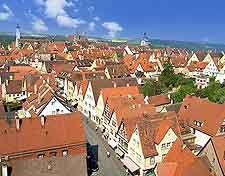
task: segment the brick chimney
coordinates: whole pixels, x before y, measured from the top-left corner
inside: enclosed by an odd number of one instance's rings
[[[34,93],[37,94],[37,85],[35,83],[34,88]]]
[[[8,176],[8,167],[6,163],[5,162],[3,163],[1,169],[2,167],[1,173],[2,171],[2,176]]]
[[[44,127],[46,121],[46,117],[43,115],[39,118],[41,118],[41,126]]]
[[[16,120],[16,129],[17,131],[20,130],[22,122],[22,118],[21,120],[17,115],[15,122]]]
[[[113,85],[115,89],[117,87],[116,82],[113,82]]]

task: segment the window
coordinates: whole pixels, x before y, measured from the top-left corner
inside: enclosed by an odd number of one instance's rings
[[[172,143],[167,143],[167,148],[169,148],[171,144]]]
[[[166,144],[162,144],[162,149],[166,149]]]
[[[136,153],[136,157],[138,162],[140,163],[142,159],[140,154]]]
[[[203,122],[202,122],[195,120],[194,119],[194,124],[199,127],[202,127],[203,126]]]
[[[222,125],[220,128],[220,133],[224,133],[225,131],[225,125]]]
[[[68,154],[68,150],[63,150],[62,153],[63,156],[67,156]]]
[[[56,109],[57,114],[60,110],[58,109]]]
[[[50,152],[49,154],[52,158],[52,156],[56,156],[57,152],[53,151],[55,152]]]
[[[44,154],[39,154],[38,153],[37,158],[44,158]]]
[[[155,163],[155,157],[150,157],[150,165],[156,164]]]

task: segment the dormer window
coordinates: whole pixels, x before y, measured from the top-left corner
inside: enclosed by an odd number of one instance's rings
[[[194,124],[199,127],[202,127],[203,126],[203,122],[202,122],[195,120],[194,119]]]
[[[186,105],[184,105],[185,110],[189,109],[188,108],[188,106]]]

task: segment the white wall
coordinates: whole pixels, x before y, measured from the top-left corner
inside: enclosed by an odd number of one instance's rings
[[[193,134],[196,138],[195,140],[195,144],[197,144],[203,147],[204,147],[206,143],[207,143],[210,138],[210,136],[206,134],[201,132],[202,131],[196,130],[195,129],[195,133],[192,127],[191,129]]]
[[[45,116],[49,115],[62,114],[70,113],[70,111],[54,97],[52,99],[44,109],[41,113],[40,115],[44,115]],[[57,109],[59,110],[57,113]]]

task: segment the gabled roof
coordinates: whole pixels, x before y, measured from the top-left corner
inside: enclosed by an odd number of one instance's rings
[[[123,87],[128,85],[132,86],[137,85],[137,83],[136,79],[131,78],[129,79],[125,78],[127,79],[115,79],[107,80],[105,79],[101,80],[103,79],[97,80],[90,80],[89,83],[91,84],[93,92],[94,98],[97,105],[97,101],[100,94],[101,89],[104,88],[111,88],[115,86],[118,87]]]
[[[142,111],[142,113],[138,115],[143,117],[136,119],[136,123],[138,130],[140,134],[139,135],[141,141],[142,151],[145,158],[158,155],[158,153],[155,146],[161,142],[161,141],[165,136],[168,130],[171,128],[178,137],[180,136],[180,131],[177,119],[176,113],[174,112],[160,113],[156,113],[152,111]]]
[[[206,176],[210,176],[211,174],[208,168],[204,165],[202,161],[197,158],[187,147],[183,146],[179,139],[177,139],[170,150],[169,151],[166,156],[161,163],[158,164],[157,169],[157,175],[160,176],[165,176],[168,174],[171,176],[198,176],[202,175]]]
[[[217,104],[209,101],[209,100],[196,97],[192,96],[186,96],[182,104],[178,114],[179,118],[179,119],[187,121],[189,125],[193,128],[198,129],[198,130],[211,136],[215,136],[220,126],[224,120],[225,118],[225,104]],[[202,126],[199,126],[194,123],[198,122],[202,123]]]

